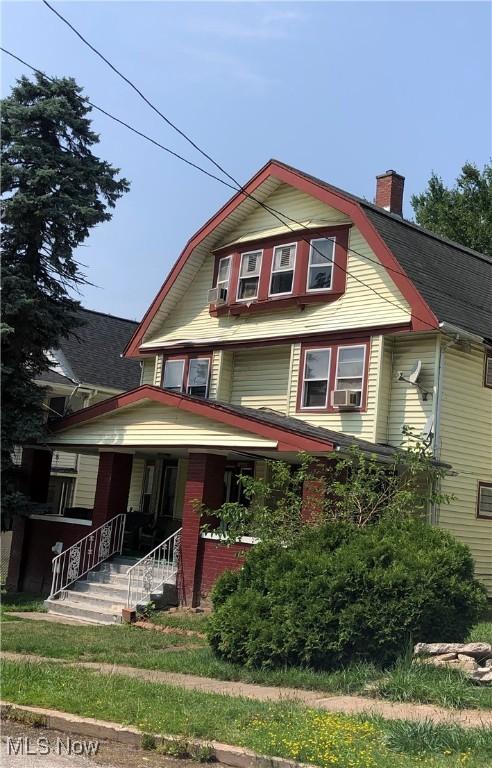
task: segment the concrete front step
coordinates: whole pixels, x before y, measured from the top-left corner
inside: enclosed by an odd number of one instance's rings
[[[76,593],[89,593],[95,597],[112,598],[117,602],[126,601],[127,597],[127,584],[123,584],[110,582],[107,583],[94,581],[79,581],[72,585],[71,590]]]
[[[100,608],[89,603],[85,606],[70,599],[45,600],[45,605],[48,609],[49,613],[55,615],[61,615],[90,623],[101,624],[118,624],[122,622],[121,609],[110,611]]]

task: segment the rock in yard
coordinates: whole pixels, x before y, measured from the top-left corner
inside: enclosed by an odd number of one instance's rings
[[[478,663],[471,657],[467,655],[462,654],[458,654],[458,659],[457,668],[465,672],[474,672],[478,667]]]
[[[487,659],[492,658],[492,645],[485,643],[479,642],[475,643],[462,644],[458,643],[417,643],[413,651],[417,655],[421,655],[426,654],[432,656],[441,656],[448,653],[455,654],[464,654],[476,658]]]

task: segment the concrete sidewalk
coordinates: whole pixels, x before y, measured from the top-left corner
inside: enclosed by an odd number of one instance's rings
[[[149,682],[170,685],[184,689],[251,699],[261,701],[294,701],[302,705],[322,710],[351,714],[379,715],[386,719],[403,719],[417,721],[427,720],[437,723],[452,723],[465,727],[485,727],[492,728],[492,710],[453,710],[425,704],[397,703],[359,696],[343,695],[327,696],[318,691],[269,686],[233,681],[225,681],[191,675],[94,662],[74,662],[34,655],[2,652],[1,657],[7,660],[18,662],[42,663],[53,662],[72,667],[86,669],[108,675],[116,674],[135,678]]]

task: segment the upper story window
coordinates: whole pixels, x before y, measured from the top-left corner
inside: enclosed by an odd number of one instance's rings
[[[333,412],[341,410],[363,410],[365,406],[367,385],[367,361],[369,342],[365,340],[356,344],[332,344],[316,347],[306,347],[302,350],[298,390],[298,411],[311,410]]]
[[[165,360],[162,379],[162,387],[171,391],[180,393],[183,392],[192,396],[205,398],[208,396],[210,372],[210,356],[204,357],[191,357],[187,356],[182,358],[169,358]]]
[[[486,352],[485,357],[484,382],[484,386],[492,388],[492,350]]]
[[[338,347],[335,387],[333,394],[333,406],[353,406],[360,407],[362,400],[366,346],[357,346]]]
[[[239,301],[256,299],[258,295],[259,282],[262,259],[262,251],[246,252],[241,254],[241,261],[238,285],[238,290],[237,297]]]
[[[333,270],[334,250],[335,242],[333,238],[320,238],[311,240],[310,244],[307,289],[309,291],[324,291],[331,289],[333,274]]]
[[[227,301],[230,277],[231,265],[231,257],[228,256],[220,259],[219,263],[217,281],[217,287],[219,290],[219,296],[223,301]]]
[[[478,487],[478,492],[477,515],[478,517],[492,520],[492,483],[479,482]]]
[[[270,296],[291,294],[293,287],[295,265],[296,249],[296,243],[286,245],[276,246],[273,251],[272,267],[270,285]]]
[[[268,237],[243,246],[239,245],[218,249],[215,253],[215,260],[213,282],[208,294],[210,313],[215,316],[227,314],[237,315],[263,310],[296,305],[302,307],[310,303],[334,301],[345,292],[349,229],[349,225],[339,225]]]
[[[302,402],[302,408],[325,408],[328,401],[328,396],[331,350],[329,349],[306,350],[304,362]]]

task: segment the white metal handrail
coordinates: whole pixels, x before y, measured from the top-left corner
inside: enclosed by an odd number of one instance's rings
[[[127,607],[135,607],[144,603],[170,578],[177,573],[180,547],[181,527],[176,532],[167,538],[127,570],[128,582]]]
[[[84,575],[98,566],[107,559],[116,553],[122,553],[125,528],[126,514],[117,515],[94,530],[57,556],[53,558],[52,563],[53,571],[51,592],[48,599],[52,599]]]

